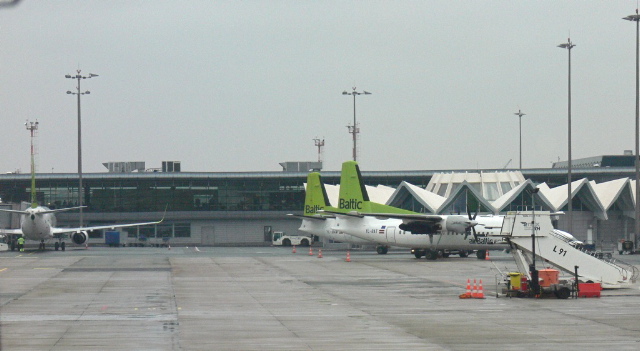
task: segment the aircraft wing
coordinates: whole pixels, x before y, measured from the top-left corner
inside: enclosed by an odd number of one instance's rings
[[[21,229],[0,229],[0,234],[17,235],[21,235],[23,234]]]
[[[52,234],[59,234],[76,232],[87,231],[99,230],[104,229],[111,229],[129,227],[148,225],[158,224],[164,221],[164,217],[162,220],[153,222],[134,223],[126,224],[118,224],[98,226],[87,227],[65,228],[52,228]]]
[[[391,218],[404,220],[411,221],[420,221],[424,222],[433,223],[439,222],[443,220],[443,217],[438,215],[418,214],[403,214],[381,213],[366,213],[365,216],[370,216],[380,218]]]
[[[81,208],[85,208],[88,206],[79,206],[77,207],[73,207],[49,210],[39,211],[38,214],[45,214],[62,212],[79,209]],[[5,212],[26,215],[30,214],[31,213],[25,210],[18,210],[0,209],[0,212]]]

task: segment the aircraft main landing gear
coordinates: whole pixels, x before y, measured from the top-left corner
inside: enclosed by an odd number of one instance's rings
[[[55,242],[54,247],[56,252],[57,251],[60,249],[63,251],[65,251],[65,242],[61,241],[63,242]]]

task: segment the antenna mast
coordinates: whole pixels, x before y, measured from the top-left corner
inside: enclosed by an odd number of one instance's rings
[[[322,140],[317,137],[313,139],[315,143],[315,145],[318,149],[318,162],[322,162],[323,150],[323,148],[325,144],[324,137]]]
[[[36,207],[37,205],[35,185],[35,175],[36,169],[35,160],[35,156],[37,152],[34,146],[34,140],[37,135],[37,132],[39,123],[36,119],[36,122],[29,122],[28,119],[25,123],[26,129],[30,131],[30,143],[31,149],[30,147],[31,163],[31,201],[32,207]]]

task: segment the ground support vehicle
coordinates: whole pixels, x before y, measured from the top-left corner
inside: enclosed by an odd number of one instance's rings
[[[308,236],[287,235],[286,233],[279,231],[274,231],[272,234],[272,246],[309,246],[313,244],[313,238]]]

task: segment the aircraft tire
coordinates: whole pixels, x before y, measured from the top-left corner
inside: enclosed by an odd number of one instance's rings
[[[416,259],[420,259],[423,255],[422,251],[420,250],[415,250],[415,251],[414,255]]]
[[[425,254],[425,258],[428,260],[435,260],[438,258],[438,254],[437,251],[431,250],[426,250]]]
[[[55,252],[56,251],[58,251],[60,247],[60,243],[59,242],[55,242],[54,245]]]
[[[65,242],[61,242],[60,245],[61,250],[64,251],[65,251]]]
[[[478,250],[476,254],[477,258],[481,260],[487,259],[486,258],[486,250]]]
[[[561,288],[557,290],[554,292],[555,296],[559,299],[567,299],[570,297],[571,293],[570,289],[567,287],[561,287]]]
[[[388,248],[383,246],[377,246],[376,250],[378,254],[387,254],[388,250]]]
[[[465,250],[461,250],[460,252],[459,250],[459,255],[461,258],[465,258],[468,257],[468,252]]]

